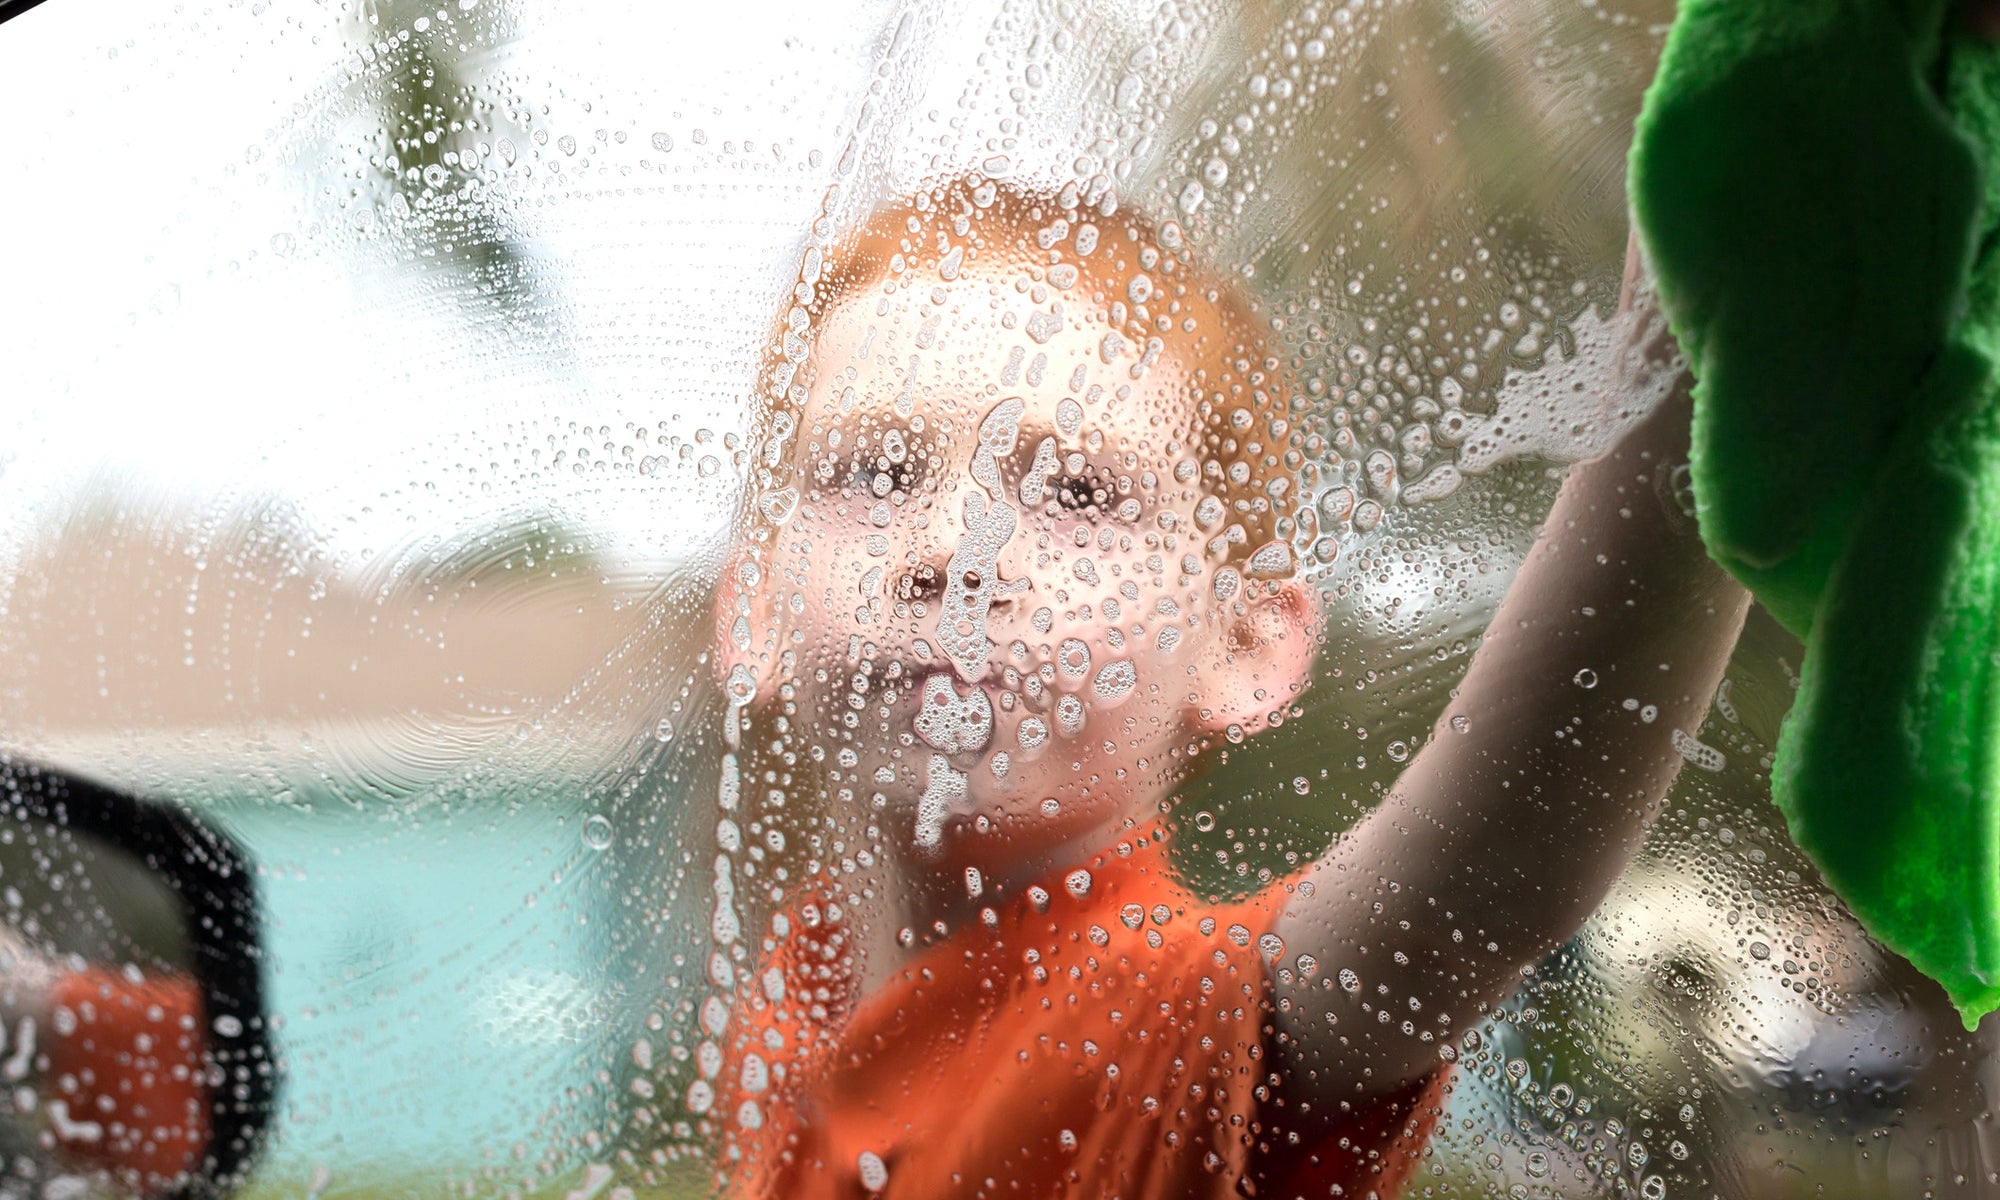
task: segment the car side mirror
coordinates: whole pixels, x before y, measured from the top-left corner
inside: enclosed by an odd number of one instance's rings
[[[241,1180],[265,1137],[279,1079],[263,997],[263,958],[254,881],[243,853],[230,838],[178,805],[128,796],[112,788],[0,753],[0,1200],[71,1200],[104,1195],[203,1200],[226,1192]]]

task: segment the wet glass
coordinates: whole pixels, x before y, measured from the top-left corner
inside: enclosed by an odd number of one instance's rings
[[[601,1196],[1050,1193],[1078,1163],[1126,1162],[1128,1195],[1280,1191],[1286,1146],[1362,1135],[1325,1112],[1387,1114],[1354,1185],[1441,1196],[1995,1196],[1992,1032],[1963,1033],[1937,990],[1866,938],[1785,835],[1766,778],[1800,650],[1758,610],[1685,721],[1663,687],[1608,651],[1485,709],[1453,706],[1565,484],[1672,402],[1672,363],[1633,357],[1652,329],[1627,283],[1623,155],[1672,7],[1666,2],[768,4],[746,13],[680,5],[261,1],[196,8],[53,0],[0,25],[0,94],[14,119],[0,268],[0,747],[161,801],[239,846],[255,882],[260,976],[281,1084],[243,1194]],[[1392,855],[1339,888],[1314,863],[1363,851],[1374,814],[1514,713],[1538,714],[1518,737],[1598,769],[1658,734],[1682,764],[1648,829],[1518,842],[1504,806],[1460,875],[1516,880],[1485,926],[1456,918],[1450,875]],[[169,894],[40,901],[68,867],[33,856],[0,869],[38,917],[39,953],[173,969]],[[862,1123],[866,1112],[991,1150],[992,1174],[938,1182],[936,1155]],[[1482,777],[1446,776],[1439,828],[1472,829]],[[1671,530],[1683,484],[1665,460],[1635,496]],[[1212,1050],[1255,1072],[1221,1087],[1168,1061]],[[1383,904],[1350,928],[1299,896]],[[829,1066],[868,1039],[876,1075]]]

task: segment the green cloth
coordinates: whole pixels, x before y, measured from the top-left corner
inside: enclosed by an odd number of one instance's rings
[[[1666,310],[1697,382],[1690,465],[1702,536],[1711,554],[1806,644],[1799,693],[1780,739],[1771,786],[1795,838],[1869,932],[1943,985],[1969,1026],[2000,1005],[2000,371],[2000,260],[1992,250],[2000,199],[2000,51],[1956,30],[1941,0],[1683,0],[1636,129],[1629,180],[1634,217]]]

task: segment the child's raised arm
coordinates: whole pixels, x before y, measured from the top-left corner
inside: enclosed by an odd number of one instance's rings
[[[1671,396],[1606,454],[1572,469],[1445,714],[1384,802],[1319,861],[1279,917],[1287,965],[1308,954],[1316,967],[1279,986],[1280,1021],[1298,1094],[1328,1102],[1391,1088],[1437,1069],[1441,1047],[1521,982],[1521,972],[1573,933],[1594,910],[1636,851],[1684,759],[1674,743],[1699,730],[1748,609],[1748,594],[1710,561],[1673,492],[1672,476],[1687,459],[1690,381],[1683,372]],[[1651,305],[1634,251],[1629,258],[1623,306]],[[1634,321],[1632,328],[1658,330],[1643,351],[1657,363],[1675,350],[1662,322]]]

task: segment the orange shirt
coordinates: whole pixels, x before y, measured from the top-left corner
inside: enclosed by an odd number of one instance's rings
[[[1208,904],[1175,881],[1158,844],[1139,839],[1102,854],[1084,872],[1058,875],[927,950],[871,995],[850,1001],[850,952],[837,910],[803,905],[778,924],[786,933],[753,980],[716,1079],[716,1118],[727,1132],[721,1165],[730,1194],[749,1200],[972,1197],[1161,1198],[1237,1196],[1394,1197],[1411,1172],[1442,1103],[1444,1072],[1399,1093],[1349,1103],[1330,1131],[1298,1145],[1276,1100],[1269,978],[1258,940],[1276,915],[1277,889],[1232,904]]]

